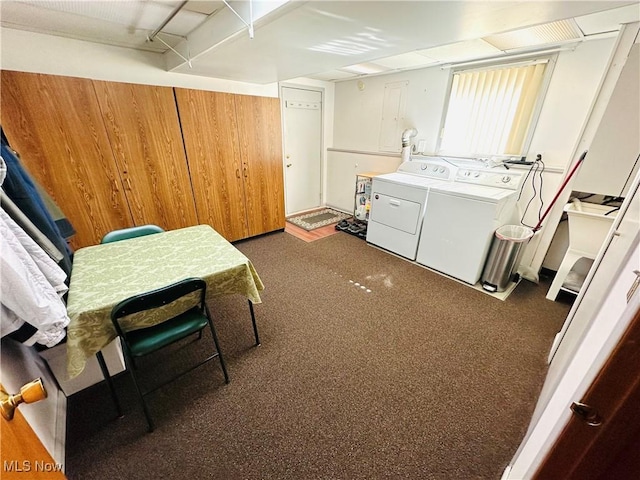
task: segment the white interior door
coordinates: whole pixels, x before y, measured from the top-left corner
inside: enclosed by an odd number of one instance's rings
[[[322,180],[321,171],[322,145],[322,92],[290,87],[282,87],[282,100],[284,131],[285,211],[289,215],[321,206],[321,184]]]

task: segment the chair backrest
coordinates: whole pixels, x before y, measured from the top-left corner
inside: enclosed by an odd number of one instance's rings
[[[101,244],[109,243],[123,240],[152,234],[165,232],[162,228],[156,225],[149,224],[111,231],[106,234],[101,240]]]
[[[119,336],[126,337],[125,333],[122,329],[118,321],[120,318],[140,312],[157,308],[171,303],[185,296],[194,292],[200,292],[198,302],[199,308],[203,311],[205,310],[206,282],[200,278],[188,278],[170,285],[154,290],[130,297],[120,302],[112,308],[111,318]]]

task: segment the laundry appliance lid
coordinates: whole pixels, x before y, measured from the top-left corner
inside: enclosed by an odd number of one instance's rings
[[[438,184],[445,182],[441,179],[419,175],[394,172],[386,174],[380,175],[373,178],[374,183],[381,181],[387,182],[419,188],[426,189]]]
[[[479,185],[475,185],[459,182],[452,183],[444,183],[433,186],[432,191],[434,193],[442,193],[455,196],[468,198],[497,203],[504,199],[516,194],[517,192],[513,190]]]

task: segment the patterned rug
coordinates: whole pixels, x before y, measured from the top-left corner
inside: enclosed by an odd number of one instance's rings
[[[336,223],[344,219],[352,217],[352,215],[328,208],[299,215],[292,216],[287,218],[287,221],[304,229],[310,231],[318,228]]]

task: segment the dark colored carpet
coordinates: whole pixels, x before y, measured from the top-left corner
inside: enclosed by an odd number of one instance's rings
[[[568,311],[568,305],[544,299],[549,285],[523,281],[505,303],[366,245],[361,239],[341,233],[308,244],[283,232],[246,241],[237,245],[253,262],[267,288],[255,309],[263,346],[254,347],[246,300],[238,296],[223,298],[211,305],[232,382],[225,386],[218,363],[210,363],[147,397],[158,429],[149,435],[128,374],[115,379],[126,416],[117,420],[105,385],[97,385],[68,398],[67,469],[68,479],[387,479],[499,479],[524,435],[546,372],[546,354]],[[156,368],[160,377],[174,361],[169,355],[161,354],[139,366]],[[178,351],[183,354],[200,353],[212,343],[209,336]]]

